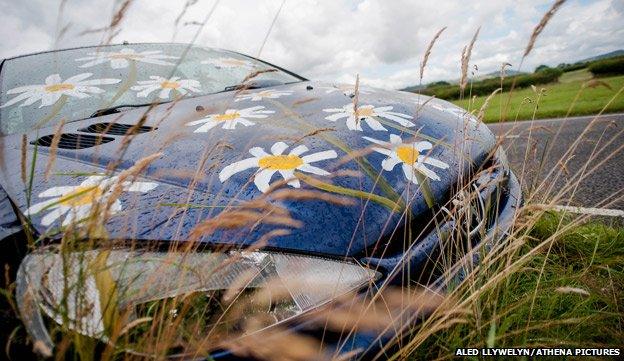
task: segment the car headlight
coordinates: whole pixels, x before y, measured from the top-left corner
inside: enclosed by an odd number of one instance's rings
[[[262,322],[258,330],[284,321],[320,306],[345,293],[356,290],[379,278],[379,273],[354,263],[322,258],[272,252],[164,252],[123,249],[111,249],[80,252],[60,253],[48,250],[28,255],[20,266],[17,278],[17,298],[19,311],[30,335],[51,350],[53,346],[43,314],[51,325],[109,342],[124,337],[127,345],[132,342],[135,351],[150,350],[147,340],[154,337],[155,323],[160,322],[164,327],[176,329],[176,335],[191,343],[211,335],[218,338],[243,336],[250,329],[240,326],[247,320],[260,314]]]

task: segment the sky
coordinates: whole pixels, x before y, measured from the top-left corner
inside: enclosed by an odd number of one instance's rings
[[[538,39],[532,52],[519,67],[523,52],[534,28],[554,0],[477,1],[459,0],[255,0],[135,0],[130,2],[111,42],[188,42],[238,51],[276,64],[310,79],[352,83],[358,73],[362,83],[389,89],[397,89],[419,83],[419,68],[427,46],[437,30],[447,27],[434,46],[424,73],[423,84],[434,81],[459,79],[462,48],[469,43],[477,28],[481,29],[472,54],[471,69],[477,75],[499,70],[502,63],[511,63],[514,70],[531,71],[540,64],[553,66],[563,62],[572,62],[614,50],[624,49],[624,0],[568,0],[549,23]],[[108,26],[124,0],[0,0],[0,59],[45,50],[105,43],[110,38],[111,32],[94,31]],[[204,26],[199,25],[210,13],[214,9]]]

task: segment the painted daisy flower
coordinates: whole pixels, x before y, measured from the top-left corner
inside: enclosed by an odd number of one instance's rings
[[[249,93],[244,93],[240,94],[236,97],[235,102],[242,101],[242,100],[261,101],[264,99],[275,99],[292,94],[292,91],[286,91],[266,90],[261,91]]]
[[[26,210],[26,215],[30,216],[42,212],[48,212],[41,220],[42,226],[48,226],[55,222],[58,218],[63,218],[62,225],[66,226],[70,224],[81,220],[89,216],[93,207],[104,204],[112,194],[115,187],[118,181],[118,177],[114,176],[110,177],[97,175],[86,178],[83,182],[76,186],[59,186],[50,188],[45,191],[38,194],[38,198],[50,198],[41,202],[35,204]],[[128,192],[140,192],[145,193],[155,188],[158,183],[150,182],[138,182],[125,181],[121,185],[123,191]],[[122,204],[119,199],[115,199],[108,211],[112,214],[116,213],[122,210]]]
[[[83,68],[90,67],[104,63],[109,62],[112,69],[128,68],[130,61],[144,62],[145,63],[160,65],[176,65],[173,63],[162,60],[165,59],[179,59],[179,57],[166,55],[162,54],[161,50],[146,51],[138,52],[134,49],[130,48],[124,48],[117,52],[91,52],[86,54],[90,56],[76,59],[74,61],[87,61],[79,67]]]
[[[190,92],[201,92],[201,85],[199,81],[191,79],[180,79],[180,77],[173,77],[168,79],[160,76],[150,76],[151,80],[139,81],[136,83],[139,85],[132,86],[131,90],[137,91],[137,97],[146,97],[151,93],[155,91],[160,90],[158,97],[161,99],[166,99],[170,98],[171,92],[174,91],[181,95],[185,95]]]
[[[449,165],[437,159],[430,157],[425,151],[432,149],[432,144],[427,141],[421,141],[410,143],[404,143],[400,136],[390,134],[390,142],[386,142],[368,137],[363,138],[382,147],[374,147],[371,149],[388,157],[382,161],[382,168],[387,171],[392,171],[397,164],[402,163],[402,169],[407,180],[417,185],[418,183],[415,173],[415,171],[433,180],[440,180],[440,178],[434,171],[427,167],[427,165],[442,169],[447,169]]]
[[[204,133],[217,126],[223,124],[222,128],[225,129],[231,130],[235,129],[237,124],[241,124],[245,126],[250,126],[256,124],[246,118],[267,118],[268,114],[272,114],[275,112],[271,110],[265,110],[265,106],[255,106],[250,108],[240,109],[229,109],[221,114],[213,114],[209,115],[204,118],[186,123],[186,126],[191,126],[202,125],[193,131],[196,133]]]
[[[336,158],[338,154],[333,150],[327,150],[303,156],[301,155],[309,150],[305,145],[299,145],[294,148],[286,155],[282,154],[289,146],[283,142],[277,142],[270,148],[271,154],[266,153],[263,148],[259,147],[250,148],[249,152],[253,157],[236,162],[225,167],[219,174],[220,181],[223,182],[228,179],[233,175],[251,168],[259,168],[254,177],[254,183],[259,190],[264,193],[269,189],[271,179],[276,172],[280,174],[288,183],[291,187],[300,188],[300,181],[295,177],[294,170],[325,176],[331,173],[310,164],[316,162]]]
[[[71,77],[63,81],[58,73],[47,76],[44,84],[21,86],[8,90],[7,94],[21,94],[13,98],[6,103],[0,106],[0,108],[10,106],[20,102],[25,101],[19,106],[29,106],[40,100],[41,100],[40,108],[45,106],[49,106],[55,103],[64,95],[81,99],[90,97],[90,94],[98,94],[106,92],[95,85],[106,85],[120,83],[120,79],[86,79],[94,75],[91,73],[83,73]]]
[[[337,84],[339,85],[327,86],[319,86],[316,88],[325,90],[325,94],[330,94],[336,92],[342,92],[346,96],[353,97],[355,94],[355,85],[351,84]],[[371,94],[373,91],[369,87],[358,86],[358,94]]]
[[[212,65],[219,68],[254,68],[257,66],[252,62],[247,60],[230,57],[220,57],[218,58],[213,58],[206,60],[201,61],[202,64],[207,64]]]
[[[396,112],[390,111],[394,108],[391,106],[375,107],[372,105],[362,105],[357,107],[356,110],[353,103],[349,103],[341,108],[335,108],[323,109],[324,112],[335,113],[326,117],[325,120],[336,121],[342,118],[347,118],[346,123],[348,129],[353,130],[363,131],[361,124],[362,122],[366,122],[371,129],[376,130],[388,131],[378,120],[373,117],[382,117],[396,122],[405,127],[413,127],[415,124],[406,119],[412,119],[412,116]]]

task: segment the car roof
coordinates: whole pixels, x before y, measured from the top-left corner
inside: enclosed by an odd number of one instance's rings
[[[231,52],[236,54],[236,52],[229,50],[216,47],[207,46],[196,44],[189,43],[171,42],[127,42],[125,41],[121,43],[102,44],[94,45],[79,46],[59,49],[55,49],[36,52],[19,55],[2,59],[2,62],[19,58],[36,55],[57,52],[80,49],[96,48],[100,48],[116,46],[131,45],[185,45],[190,47],[195,46],[211,49]]]

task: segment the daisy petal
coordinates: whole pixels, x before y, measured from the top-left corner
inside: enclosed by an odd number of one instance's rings
[[[221,182],[223,182],[228,179],[233,175],[237,173],[254,167],[258,167],[258,162],[257,158],[249,158],[233,163],[223,168],[219,174],[219,178]]]
[[[42,218],[41,223],[44,226],[50,226],[55,221],[59,218],[61,217],[67,212],[68,208],[64,207],[58,207],[51,209],[49,213],[48,213]]]
[[[418,185],[418,181],[416,176],[414,174],[414,170],[411,166],[404,163],[402,165],[402,169],[407,180],[408,180],[417,185]]]
[[[428,164],[437,167],[437,168],[446,169],[449,167],[448,164],[436,159],[426,156],[418,156],[418,162]]]
[[[254,183],[259,190],[263,193],[266,193],[270,186],[270,181],[273,175],[276,171],[271,169],[263,169],[256,174],[254,178]]]
[[[275,155],[281,155],[288,147],[288,145],[286,143],[282,142],[276,142],[271,148],[271,152]]]
[[[401,163],[402,162],[398,159],[391,157],[387,157],[389,158],[384,159],[381,164],[382,164],[382,168],[387,171],[392,171],[397,164]]]
[[[299,156],[304,153],[308,151],[308,148],[304,145],[299,145],[291,150],[290,155],[295,155]]]
[[[308,164],[304,164],[300,166],[297,169],[301,171],[318,175],[325,176],[330,175],[330,173],[320,168]]]
[[[301,158],[306,164],[320,161],[330,159],[336,158],[337,157],[337,153],[333,150],[327,150],[329,151],[324,151],[304,156]]]

